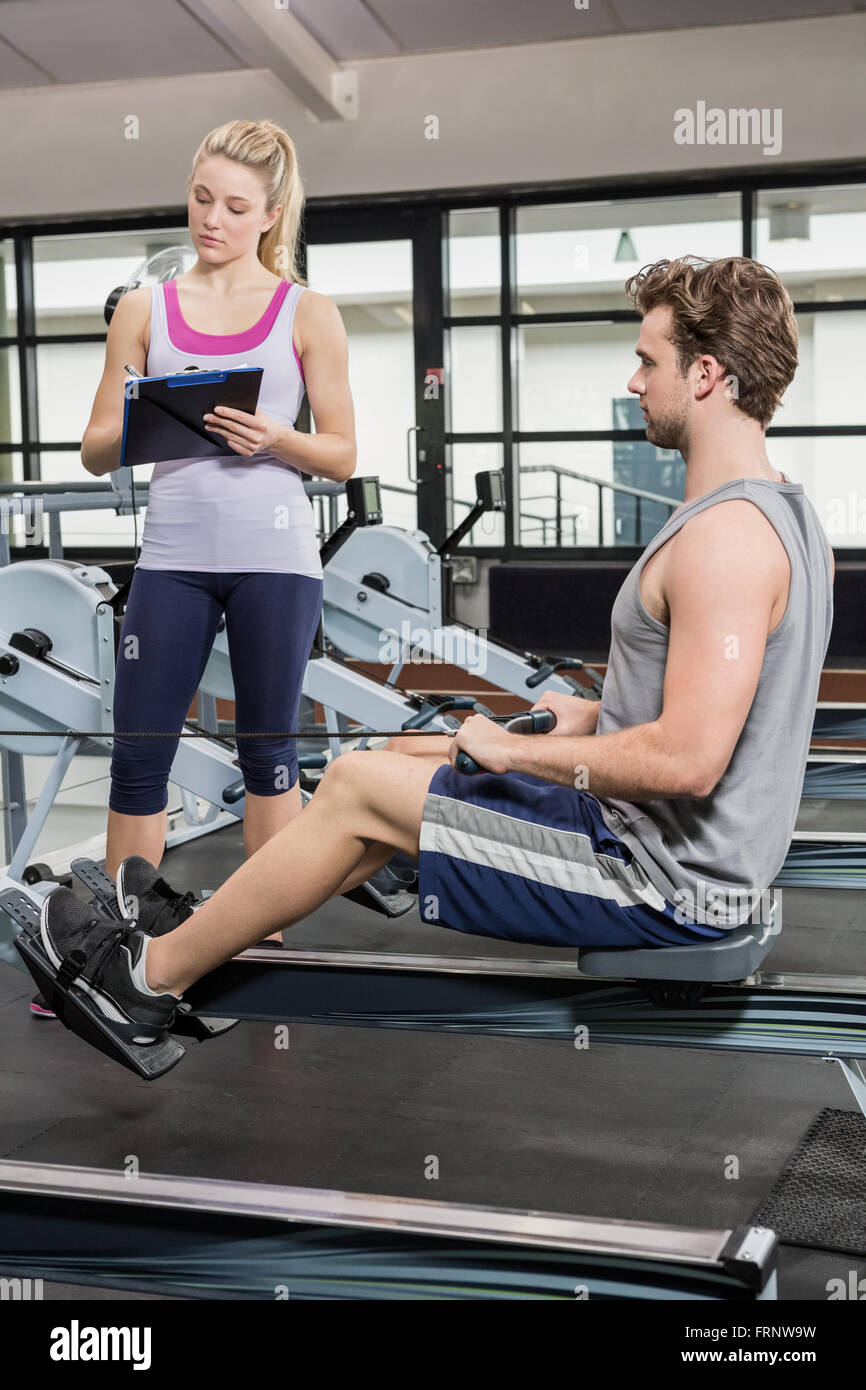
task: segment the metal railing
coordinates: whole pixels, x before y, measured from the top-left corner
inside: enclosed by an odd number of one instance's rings
[[[562,478],[572,479],[595,486],[598,491],[598,547],[604,547],[604,489],[634,497],[636,501],[635,512],[634,544],[641,544],[641,502],[646,501],[667,506],[669,516],[682,503],[682,499],[672,498],[620,483],[611,482],[557,465],[547,464],[520,468],[520,476],[532,473],[553,473],[555,477],[555,492],[524,499],[533,502],[554,500],[554,517],[539,517],[523,510],[522,503],[519,511],[520,535],[524,535],[523,516],[542,521],[542,544],[547,545],[547,525],[555,528],[555,545],[562,547],[564,531],[567,525],[571,528],[572,545],[577,546],[580,515],[564,513],[564,502],[562,490]],[[615,536],[613,544],[626,543]]]
[[[634,497],[636,501],[635,509],[634,544],[641,544],[641,502],[649,502],[666,506],[668,517],[682,503],[682,499],[673,498],[620,483],[611,482],[557,465],[530,465],[520,469],[520,475],[532,473],[553,473],[555,478],[555,492],[520,499],[519,517],[520,537],[525,534],[524,519],[538,523],[542,533],[541,545],[548,545],[548,527],[554,528],[554,544],[558,546],[569,543],[563,540],[564,533],[570,532],[570,544],[576,548],[581,543],[578,538],[581,516],[575,513],[566,513],[562,489],[564,478],[594,485],[598,491],[598,547],[604,546],[604,489]],[[553,498],[555,511],[552,517],[527,510],[523,505],[524,501],[547,501]],[[387,483],[380,483],[381,491],[416,496],[416,489]],[[474,503],[461,499],[454,499],[453,505],[471,510]],[[614,544],[626,544],[621,538],[614,538]]]
[[[416,493],[415,489],[402,487],[394,484],[380,483],[381,492],[389,491],[409,495],[415,497]],[[467,512],[476,504],[465,499],[454,499],[452,505],[455,507],[460,506],[466,508]],[[545,525],[549,519],[540,514],[521,512],[521,516],[526,516]]]
[[[146,506],[149,493],[149,480],[137,481],[133,489],[129,478],[109,475],[109,484],[76,480],[68,483],[52,484],[36,481],[0,483],[0,568],[11,562],[10,538],[12,518],[19,516],[25,521],[25,529],[32,529],[33,522],[38,518],[40,535],[30,543],[43,544],[43,532],[47,529],[48,554],[51,559],[63,559],[61,515],[68,512],[107,510],[121,516],[131,515],[142,506]],[[345,493],[344,483],[319,479],[306,479],[302,486],[319,513],[319,533],[323,538],[336,530],[338,502]],[[329,504],[329,530],[324,527],[324,505]],[[38,503],[38,511],[25,505],[29,502]],[[115,470],[123,474],[129,470]]]
[[[555,492],[521,499],[519,514],[520,536],[525,534],[524,520],[538,523],[542,533],[541,545],[548,545],[548,527],[553,528],[555,545],[563,546],[565,534],[570,534],[570,544],[576,547],[582,518],[580,512],[566,512],[567,503],[563,496],[563,478],[593,485],[598,491],[598,547],[604,546],[604,489],[636,498],[634,544],[640,544],[642,501],[666,506],[669,516],[682,500],[604,480],[557,465],[529,465],[519,471],[521,476],[532,473],[554,473]],[[41,511],[47,519],[49,557],[60,558],[63,554],[60,517],[64,511],[114,510],[117,515],[130,515],[133,510],[133,489],[128,478],[115,480],[109,474],[109,486],[100,481],[76,481],[68,483],[18,482],[0,482],[0,504],[10,517],[16,514],[14,498],[39,498]],[[339,526],[339,503],[345,492],[343,483],[307,478],[303,486],[313,505],[319,544]],[[554,501],[554,516],[526,510],[523,501],[548,501]],[[380,491],[416,498],[416,488],[381,482]],[[9,562],[9,527],[5,524],[0,530],[0,566]],[[143,480],[134,486],[135,507],[147,504],[149,481]],[[454,505],[471,509],[475,502],[455,498]],[[613,544],[623,543],[618,537]]]

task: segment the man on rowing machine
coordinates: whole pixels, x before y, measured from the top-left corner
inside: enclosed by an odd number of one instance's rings
[[[406,734],[380,751],[350,752],[332,761],[309,804],[199,907],[172,891],[140,857],[125,861],[118,876],[122,911],[135,899],[136,915],[119,924],[95,913],[69,890],[59,887],[43,901],[40,937],[65,989],[74,980],[117,1033],[136,1042],[156,1042],[170,1027],[179,999],[195,980],[274,931],[293,926],[330,898],[359,886],[400,850],[419,862],[419,910],[424,920],[457,930],[546,945],[669,946],[716,938],[745,921],[784,863],[796,820],[822,669],[832,622],[833,555],[804,488],[773,469],[764,434],[797,366],[797,332],[791,299],[772,270],[738,256],[709,262],[687,257],[647,266],[625,288],[642,321],[630,391],[639,396],[651,444],[680,451],[686,462],[685,497],[630,571],[614,604],[609,662],[601,704],[547,692],[535,706],[555,711],[557,727],[546,737],[513,734],[480,714],[469,717],[454,735],[431,739]],[[467,777],[456,768],[462,750],[486,771]]]

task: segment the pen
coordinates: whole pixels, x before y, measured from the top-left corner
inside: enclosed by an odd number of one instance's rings
[[[135,369],[128,365],[126,365],[124,369],[127,372],[132,376],[139,379],[144,379],[142,374]]]

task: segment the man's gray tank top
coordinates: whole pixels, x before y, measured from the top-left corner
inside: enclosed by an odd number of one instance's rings
[[[639,577],[649,558],[695,514],[721,502],[741,497],[756,504],[774,527],[786,549],[791,569],[789,597],[784,615],[768,638],[756,694],[727,769],[710,796],[631,802],[597,797],[607,827],[627,845],[651,882],[674,906],[685,905],[684,920],[720,927],[744,924],[780,871],[790,846],[802,791],[823,663],[829,642],[833,613],[831,551],[818,517],[801,484],[749,478],[730,481],[682,508],[656,534],[626,578],[612,609],[612,640],[597,729],[599,735],[654,721],[661,715],[669,629],[647,613],[640,598]]]

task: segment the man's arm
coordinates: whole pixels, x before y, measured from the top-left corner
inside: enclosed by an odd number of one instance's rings
[[[510,736],[507,771],[528,773],[544,780],[567,786],[577,786],[596,795],[631,801],[659,799],[706,794],[695,789],[694,770],[686,765],[681,755],[666,743],[661,720],[610,733],[580,737]]]
[[[708,796],[725,771],[745,723],[761,673],[771,611],[787,576],[768,531],[769,524],[755,504],[734,498],[696,515],[678,532],[666,570],[665,593],[671,619],[662,711],[655,721],[608,734],[554,740],[543,736],[512,736],[506,746],[510,771],[524,772],[561,785],[577,785],[599,796],[631,801]]]

